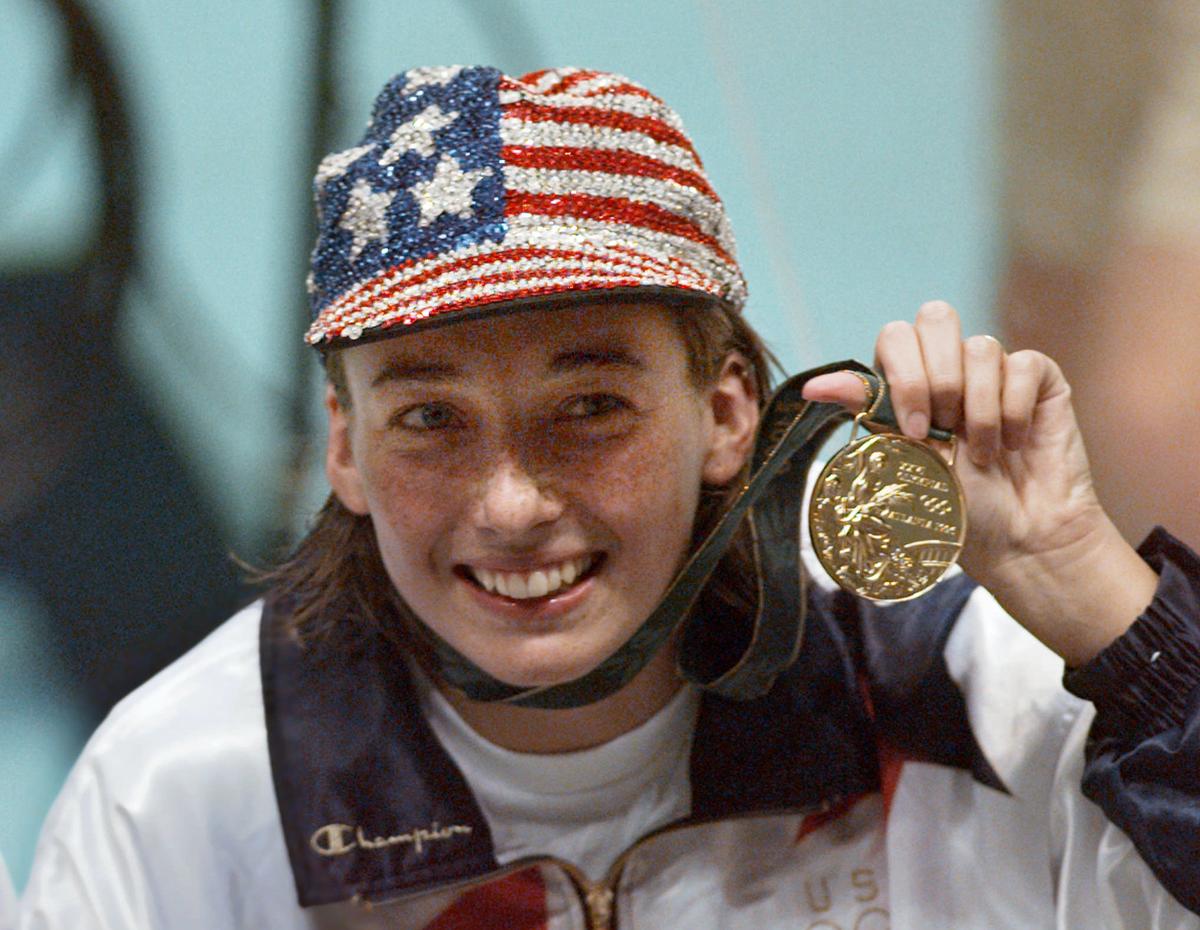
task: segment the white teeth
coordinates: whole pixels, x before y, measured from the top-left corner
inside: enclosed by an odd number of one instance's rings
[[[529,597],[542,597],[546,595],[549,589],[547,575],[541,571],[535,571],[530,575],[527,588],[527,593]]]
[[[475,579],[485,590],[515,599],[543,598],[573,584],[591,565],[591,557],[568,560],[550,568],[537,570],[529,573],[492,571],[484,568],[472,568],[471,571]]]
[[[528,597],[528,587],[526,577],[521,574],[515,573],[510,573],[506,576],[508,591],[508,596],[517,599],[523,599]]]

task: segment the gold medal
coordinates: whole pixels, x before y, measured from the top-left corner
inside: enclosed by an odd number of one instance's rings
[[[966,534],[966,512],[961,486],[951,466],[931,445],[897,434],[884,432],[853,440],[828,462],[817,479],[809,506],[809,529],[815,552],[822,565],[842,587],[866,599],[896,601],[915,598],[933,586],[958,558]]]

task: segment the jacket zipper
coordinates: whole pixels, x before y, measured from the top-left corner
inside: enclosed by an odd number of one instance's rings
[[[649,841],[668,834],[703,825],[696,821],[685,821],[666,825],[642,836],[620,853],[607,872],[603,880],[597,881],[590,879],[574,863],[552,858],[537,861],[552,862],[562,868],[574,884],[583,904],[587,930],[618,930],[615,902],[616,891],[626,865],[634,853]],[[803,812],[801,816],[826,813],[840,802],[841,798],[834,798],[822,802]],[[766,816],[761,812],[749,816]]]
[[[593,882],[589,881],[584,890],[584,899],[586,910],[589,930],[614,930],[613,907],[615,897],[615,886],[611,886],[604,882]]]
[[[437,890],[444,891],[479,886],[538,865],[553,865],[561,869],[571,881],[582,908],[587,930],[619,930],[615,906],[616,890],[627,862],[637,850],[650,841],[668,834],[700,826],[707,821],[683,821],[666,825],[650,832],[637,839],[618,855],[602,880],[597,881],[590,878],[574,863],[551,856],[532,857],[514,861],[488,875],[440,886]],[[351,899],[352,903],[368,911],[378,907],[396,906],[425,892],[412,895],[405,895],[381,901],[372,901],[357,894]],[[826,813],[840,802],[842,798],[833,798],[802,811],[789,810],[777,812],[803,816]],[[717,819],[722,820],[742,819],[746,817],[771,816],[770,812],[761,811],[739,817]]]

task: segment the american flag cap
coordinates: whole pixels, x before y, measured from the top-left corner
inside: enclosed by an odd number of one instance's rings
[[[622,75],[573,68],[539,71],[514,79],[491,67],[420,67],[395,76],[377,97],[370,122],[360,144],[322,160],[314,182],[319,229],[309,281],[313,318],[306,340],[326,349],[426,322],[445,322],[487,311],[601,290],[612,296],[720,299],[737,311],[745,304],[746,289],[727,216],[676,113],[660,99]]]

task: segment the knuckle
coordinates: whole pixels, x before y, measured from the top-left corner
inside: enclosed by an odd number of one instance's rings
[[[924,405],[928,396],[927,385],[919,379],[908,375],[898,375],[893,379],[889,379],[889,386],[894,397],[904,406]]]
[[[1010,354],[1005,361],[1010,370],[1022,373],[1034,373],[1041,367],[1043,356],[1039,352],[1032,350],[1020,350]]]
[[[963,407],[961,395],[956,392],[938,392],[934,391],[931,397],[933,407],[937,414],[937,418],[942,425],[951,426],[956,425],[961,417]]]
[[[889,385],[893,392],[905,395],[910,395],[924,391],[925,385],[920,379],[912,375],[905,373],[897,373],[889,378]]]
[[[994,435],[1000,431],[1000,421],[999,416],[988,415],[981,417],[977,416],[972,418],[969,429],[973,434],[983,437],[989,437]]]
[[[1014,413],[1006,413],[1003,417],[1003,429],[1007,434],[1024,430],[1030,424],[1030,417],[1022,413],[1012,412]]]
[[[935,374],[930,376],[930,393],[939,400],[949,400],[956,399],[962,392],[962,379],[952,374]]]

